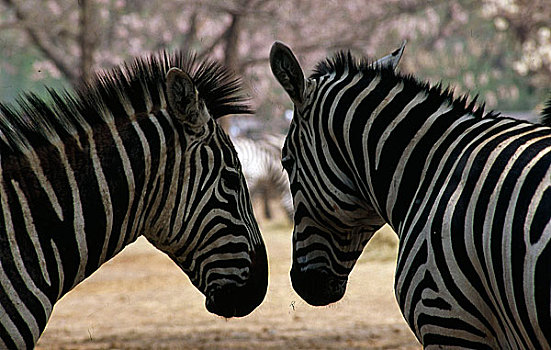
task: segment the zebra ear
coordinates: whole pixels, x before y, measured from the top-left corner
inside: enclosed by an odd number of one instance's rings
[[[270,61],[271,69],[275,77],[286,91],[295,104],[301,104],[303,100],[305,85],[305,81],[303,72],[298,61],[289,47],[280,42],[276,41],[273,45],[270,52]]]
[[[391,68],[395,70],[400,60],[408,40],[404,40],[401,45],[400,47],[390,54],[381,58],[373,63],[373,66],[376,67],[386,68],[387,67]]]
[[[166,77],[168,105],[173,112],[176,119],[193,127],[201,126],[207,122],[209,116],[205,109],[201,108],[201,104],[199,100],[199,94],[190,76],[185,72],[177,68],[171,68],[168,72]]]

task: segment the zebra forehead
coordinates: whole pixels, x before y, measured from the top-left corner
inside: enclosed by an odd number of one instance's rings
[[[241,80],[223,65],[209,59],[199,60],[193,52],[178,51],[171,53],[164,51],[139,58],[109,70],[97,73],[91,81],[80,85],[74,91],[64,90],[60,92],[48,89],[49,97],[43,98],[31,93],[20,96],[15,104],[0,104],[0,143],[17,151],[24,151],[29,142],[49,140],[56,135],[74,135],[82,122],[92,127],[108,118],[128,118],[137,113],[149,113],[166,107],[165,96],[165,88],[166,72],[173,67],[177,67],[187,72],[192,79],[211,116],[215,119],[230,114],[252,114],[247,95],[242,90]],[[105,114],[106,109],[111,113]]]

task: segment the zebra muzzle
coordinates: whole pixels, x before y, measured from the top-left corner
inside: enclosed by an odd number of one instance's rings
[[[302,271],[294,266],[293,266],[290,273],[292,284],[294,289],[301,298],[309,304],[315,306],[324,306],[338,301],[344,296],[346,289],[347,280],[348,279],[332,275],[324,270],[318,270],[312,269]]]
[[[266,294],[268,282],[268,265],[265,247],[263,245],[256,248],[251,255],[250,275],[244,285],[229,284],[216,286],[206,294],[206,309],[210,312],[226,318],[237,317],[242,317],[248,315],[258,306],[262,303]]]

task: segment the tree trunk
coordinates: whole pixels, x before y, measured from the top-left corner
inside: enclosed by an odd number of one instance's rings
[[[241,14],[233,13],[231,23],[226,32],[225,38],[224,57],[224,64],[229,68],[235,72],[236,74],[240,74],[239,70],[239,65],[238,46],[240,34],[242,18]],[[218,120],[219,123],[226,132],[229,132],[229,130],[231,123],[230,117],[226,117]]]
[[[80,73],[82,82],[89,82],[93,75],[94,53],[97,42],[95,32],[96,29],[93,24],[93,1],[87,0],[79,0],[80,14],[80,26],[79,41],[81,57],[80,58]]]

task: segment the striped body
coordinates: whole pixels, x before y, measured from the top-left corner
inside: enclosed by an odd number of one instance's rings
[[[52,92],[51,106],[32,96],[21,102],[19,111],[1,104],[0,141],[0,348],[32,348],[43,330],[57,300],[142,234],[155,246],[172,258],[205,296],[208,310],[228,317],[246,315],[263,300],[267,275],[265,250],[251,207],[237,156],[228,137],[213,119],[230,111],[238,112],[241,107],[232,107],[237,86],[224,69],[212,62],[196,63],[191,56],[165,54],[136,62],[108,73],[92,84],[79,90],[77,97],[61,96]],[[187,95],[186,86],[193,88],[192,95],[200,98],[185,105],[177,99]],[[218,88],[226,88],[226,100],[210,96]],[[251,298],[245,302],[235,300],[236,291]],[[166,80],[165,75],[172,65],[182,69],[171,69]],[[194,103],[202,104],[202,108],[194,109]]]
[[[292,220],[293,210],[293,206],[289,182],[287,175],[284,171],[281,164],[281,148],[283,144],[283,138],[278,135],[263,134],[257,139],[252,139],[244,137],[235,137],[232,140],[242,164],[242,170],[246,180],[250,192],[251,198],[260,197],[263,199],[265,216],[271,219],[271,213],[269,209],[269,198],[275,198],[279,200],[288,217]]]
[[[483,113],[482,109],[452,97],[451,93],[394,73],[391,69],[375,68],[346,54],[340,54],[336,58],[320,63],[315,73],[305,81],[303,91],[296,95],[292,87],[299,86],[300,78],[287,76],[288,84],[278,67],[292,67],[291,57],[284,63],[272,60],[273,71],[295,102],[295,113],[283,152],[283,162],[289,173],[295,204],[295,228],[293,236],[293,264],[291,275],[295,289],[309,304],[322,305],[341,299],[345,291],[348,274],[373,233],[386,221],[400,237],[395,280],[396,297],[405,319],[421,343],[428,348],[448,347],[502,349],[551,348],[551,128]],[[286,50],[276,46],[272,50]]]

